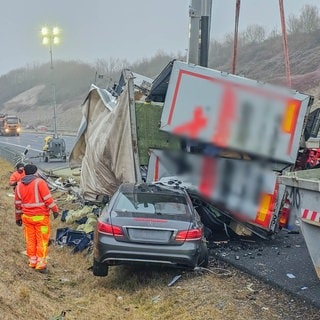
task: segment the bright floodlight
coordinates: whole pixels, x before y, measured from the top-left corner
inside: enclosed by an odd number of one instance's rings
[[[60,38],[56,36],[54,36],[53,39],[53,44],[59,44],[60,42]]]
[[[44,38],[43,36],[42,43],[44,45],[48,45],[50,40],[49,37],[45,36]]]
[[[60,31],[61,30],[57,27],[54,27],[52,30],[53,35],[56,35],[54,36],[59,35]]]
[[[46,27],[42,27],[41,31],[42,37],[42,44],[45,45],[56,45],[60,43],[60,29],[57,27],[50,28],[45,26]]]
[[[47,27],[43,27],[41,30],[41,33],[43,36],[47,36],[49,33],[49,31]]]

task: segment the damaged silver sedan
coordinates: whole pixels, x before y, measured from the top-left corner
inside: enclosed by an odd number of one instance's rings
[[[107,276],[109,266],[123,264],[150,264],[194,269],[199,266],[206,267],[208,263],[208,251],[203,230],[203,225],[186,191],[178,187],[170,187],[159,184],[132,184],[126,183],[121,185],[99,217],[94,236],[94,251],[93,272],[94,276]]]

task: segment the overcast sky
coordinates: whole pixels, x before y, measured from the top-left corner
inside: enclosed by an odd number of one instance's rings
[[[14,69],[41,63],[48,62],[50,58],[49,49],[42,45],[40,32],[42,25],[59,26],[62,30],[62,41],[59,46],[53,48],[53,59],[70,60],[75,60],[92,63],[99,59],[119,58],[134,62],[144,58],[151,58],[160,50],[166,53],[185,53],[188,47],[189,6],[192,0],[72,0],[11,0],[1,2],[0,37],[1,41],[0,62],[0,76]],[[248,25],[257,24],[261,25],[269,31],[275,28],[280,29],[279,0],[241,0],[241,6],[239,30],[244,30]],[[221,41],[226,33],[233,32],[234,28],[235,0],[212,0],[211,37]],[[293,14],[297,16],[304,5],[308,4],[317,6],[320,14],[320,0],[284,0],[284,5],[287,17]]]

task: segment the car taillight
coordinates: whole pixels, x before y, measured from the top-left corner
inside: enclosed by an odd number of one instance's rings
[[[104,223],[100,221],[98,221],[98,223],[97,227],[98,231],[104,233],[108,235],[111,235],[116,237],[120,237],[124,235],[122,228],[119,226],[111,225],[113,224]]]
[[[196,228],[198,229],[185,230],[179,231],[176,235],[175,240],[178,241],[188,241],[197,240],[201,239],[203,234],[203,230],[200,228]]]
[[[286,227],[287,227],[289,221],[290,213],[290,206],[291,208],[290,201],[287,199],[286,199],[283,206],[280,211],[279,218],[279,227],[283,228]]]

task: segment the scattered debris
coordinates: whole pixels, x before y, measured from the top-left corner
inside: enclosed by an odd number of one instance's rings
[[[181,275],[177,275],[177,277],[176,275],[168,285],[168,287],[172,286],[175,282],[181,278]]]
[[[72,311],[70,310],[64,310],[59,314],[61,315],[50,317],[49,320],[64,320],[65,318],[66,312]]]
[[[200,267],[196,267],[195,269],[194,267],[194,271],[206,271],[219,276],[224,277],[228,277],[232,276],[232,274],[230,270],[227,270],[223,268],[219,268],[217,267],[209,269],[207,268]]]
[[[159,295],[152,297],[152,301],[153,303],[157,303],[161,300],[161,296]]]
[[[249,291],[254,292],[255,292],[257,291],[252,288],[253,284],[254,283],[251,283],[246,286],[246,287]]]

